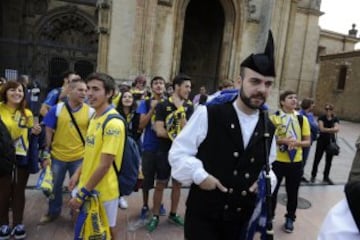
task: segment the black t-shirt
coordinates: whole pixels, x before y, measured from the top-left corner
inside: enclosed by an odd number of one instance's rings
[[[156,109],[156,114],[155,121],[163,121],[165,125],[165,128],[174,138],[181,130],[178,124],[179,120],[181,114],[176,112],[177,110],[176,106],[172,103],[172,99],[171,97],[163,102],[157,104]],[[168,152],[172,143],[172,139],[159,138],[159,151],[164,152]],[[191,100],[186,100],[183,104],[186,119],[188,120],[192,114],[194,110]]]
[[[319,121],[321,120],[323,122],[323,126],[326,128],[330,128],[334,127],[335,123],[339,123],[339,119],[335,116],[330,119],[328,119],[326,115],[323,115],[319,117],[318,120]],[[335,134],[333,133],[329,133],[321,132],[320,130],[320,134],[319,138],[323,139],[321,140],[326,140],[335,139]]]

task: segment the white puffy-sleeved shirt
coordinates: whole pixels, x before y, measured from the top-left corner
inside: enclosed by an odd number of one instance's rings
[[[198,184],[205,180],[209,173],[205,171],[202,163],[196,156],[200,145],[206,138],[208,130],[208,115],[206,106],[199,106],[180,133],[173,142],[169,154],[169,160],[171,167],[171,176],[186,186],[193,183]],[[242,136],[245,149],[248,144],[259,119],[259,112],[257,111],[250,115],[243,112],[238,108],[234,100],[233,106],[237,114],[241,128]],[[270,163],[274,162],[276,155],[276,143],[274,137],[272,140],[269,159]],[[271,185],[273,186],[272,191],[276,183],[276,177],[271,170]]]
[[[360,239],[360,234],[349,207],[347,200],[344,199],[338,203],[332,208],[331,208],[326,217],[320,229],[318,240],[351,240]]]

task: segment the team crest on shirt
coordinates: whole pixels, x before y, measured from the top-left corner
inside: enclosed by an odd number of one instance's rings
[[[96,125],[95,129],[98,130],[102,125],[102,124],[98,122]]]
[[[89,146],[94,146],[95,144],[95,137],[92,135],[88,136],[86,136],[86,145]]]

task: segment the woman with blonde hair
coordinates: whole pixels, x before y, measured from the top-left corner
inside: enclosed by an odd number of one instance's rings
[[[14,235],[15,239],[24,239],[26,235],[25,229],[23,223],[23,216],[25,204],[25,189],[29,175],[27,154],[29,146],[29,133],[37,135],[41,133],[41,128],[38,123],[34,125],[33,115],[30,110],[26,109],[25,92],[25,88],[21,83],[14,81],[9,81],[1,87],[0,96],[2,100],[0,104],[0,115],[2,120],[11,136],[14,143],[16,156],[16,163],[13,172],[9,174],[0,175],[0,239],[9,239],[11,235]],[[9,227],[9,212],[10,204],[11,202],[13,230]]]

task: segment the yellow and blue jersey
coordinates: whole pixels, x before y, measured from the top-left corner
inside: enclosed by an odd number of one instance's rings
[[[303,115],[303,122],[301,128],[296,112],[292,113],[286,113],[282,111],[278,111],[278,112],[270,116],[270,118],[275,127],[275,135],[277,139],[279,138],[292,137],[301,142],[303,136],[310,136],[311,132],[307,118]],[[295,150],[293,159],[290,158],[289,152],[281,148],[281,146],[277,145],[277,155],[276,160],[280,162],[302,162],[302,148],[298,147],[293,150]]]
[[[0,103],[0,115],[10,134],[14,142],[16,150],[16,155],[26,156],[29,145],[29,128],[32,128],[34,123],[33,120],[33,115],[31,111],[25,108],[25,116],[18,110],[15,109],[8,106],[4,103]]]
[[[103,124],[109,114],[117,114],[116,110],[112,108],[100,117],[94,118],[91,119],[87,133],[86,138],[85,152],[82,167],[79,183],[79,189],[87,183],[98,167],[100,163],[102,154],[109,154],[115,156],[115,163],[118,169],[120,169],[124,149],[125,137],[125,126],[122,120],[114,118],[107,122],[103,134]],[[107,201],[115,199],[119,196],[117,175],[112,166],[94,189],[101,193],[100,194],[101,201]]]
[[[64,105],[64,103],[58,103],[49,110],[43,121],[46,127],[53,129],[54,131],[53,139],[51,145],[51,154],[53,158],[63,161],[68,162],[78,160],[83,158],[84,152],[84,147],[81,139],[75,127],[68,111]],[[93,114],[94,110],[90,108],[87,104],[82,104],[79,108],[72,112],[74,117],[81,132],[83,137],[85,138],[91,115]]]

